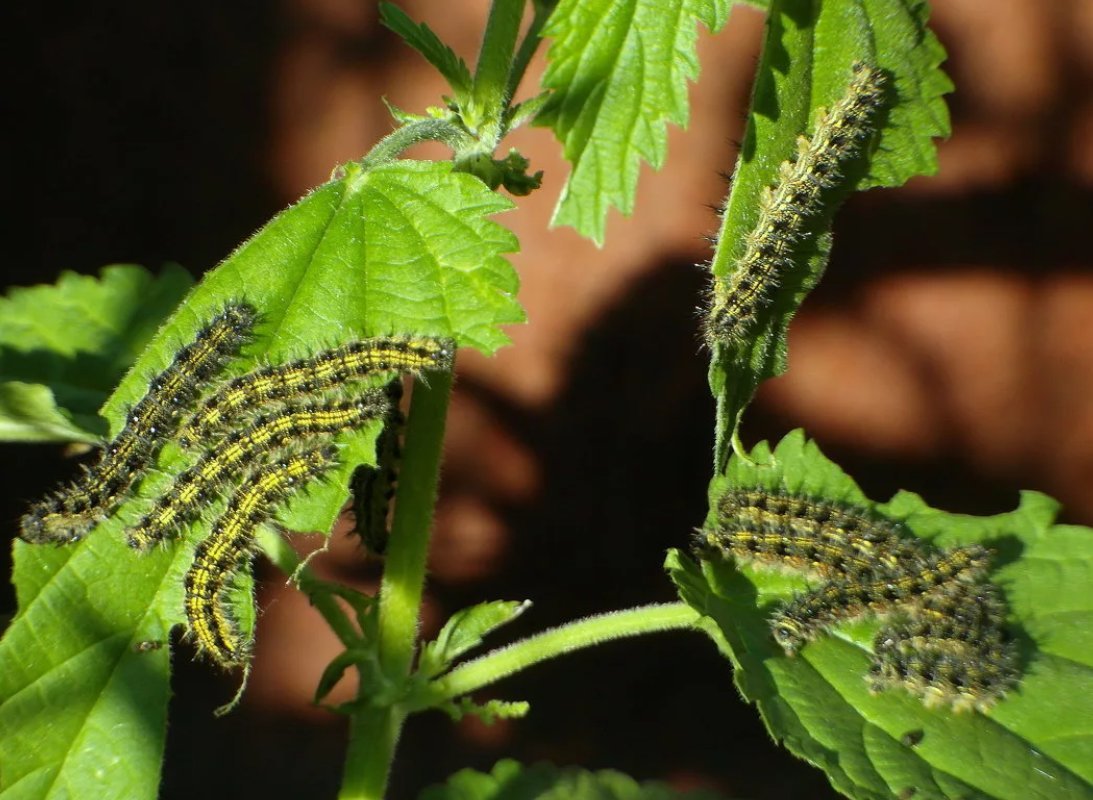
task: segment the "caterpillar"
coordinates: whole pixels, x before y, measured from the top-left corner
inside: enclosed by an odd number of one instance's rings
[[[243,411],[305,393],[311,394],[375,375],[394,372],[398,373],[451,368],[455,345],[449,340],[416,337],[380,337],[358,341],[302,359],[280,365],[264,367],[232,380],[204,401],[183,427],[178,439],[183,447],[193,447],[235,415]]]
[[[834,579],[815,590],[792,600],[772,617],[771,626],[776,641],[788,655],[794,655],[808,641],[834,624],[870,614],[884,614],[899,606],[913,606],[930,594],[958,582],[974,583],[983,579],[989,565],[989,552],[977,544],[928,554],[921,562],[896,568],[880,567],[872,574]]]
[[[858,508],[781,492],[755,489],[734,489],[725,493],[719,501],[716,528],[697,532],[698,547],[743,561],[754,561],[769,566],[778,566],[823,577],[863,575],[882,567],[895,570],[919,566],[928,552],[923,542],[910,537],[903,525]]]
[[[879,631],[874,642],[874,660],[868,676],[871,691],[877,692],[899,686],[922,700],[929,707],[948,705],[956,712],[972,709],[986,711],[1018,683],[1020,674],[1017,646],[1003,628],[1007,608],[999,590],[991,583],[954,583],[942,591],[924,598],[920,607],[911,613],[898,616]]]
[[[195,338],[176,353],[169,366],[150,380],[146,394],[128,413],[124,427],[104,448],[97,462],[78,479],[34,504],[21,519],[21,538],[32,543],[54,542],[59,544],[75,542],[114,510],[121,498],[140,477],[176,428],[182,414],[197,396],[204,381],[212,375],[248,341],[257,318],[256,309],[245,303],[232,303],[199,331]]]
[[[390,503],[395,494],[401,450],[400,439],[405,420],[398,406],[403,390],[401,381],[395,380],[388,384],[386,390],[390,398],[390,410],[384,427],[377,442],[377,457],[375,466],[363,465],[357,467],[351,479],[352,501],[352,511],[354,519],[354,533],[360,536],[362,544],[370,553],[380,556],[385,554],[389,535],[388,520]]]
[[[289,499],[294,492],[332,467],[337,461],[337,449],[330,444],[309,449],[262,468],[245,480],[234,494],[225,512],[216,520],[211,534],[198,545],[191,565],[185,577],[184,607],[190,631],[196,641],[199,652],[226,669],[242,665],[249,661],[249,645],[244,640],[224,597],[236,572],[249,556],[257,527],[270,518],[278,507]]]
[[[193,518],[219,488],[236,479],[244,471],[262,463],[268,451],[279,451],[289,444],[320,435],[338,433],[386,416],[390,407],[390,400],[386,391],[380,389],[366,392],[359,398],[342,402],[320,401],[291,404],[273,412],[258,417],[248,429],[234,432],[218,443],[193,466],[180,474],[147,514],[127,532],[127,541],[132,548],[145,551],[174,533]]]
[[[711,349],[718,344],[738,345],[745,341],[758,320],[758,312],[773,301],[775,290],[794,263],[793,253],[809,234],[806,228],[809,220],[823,212],[822,193],[839,182],[844,166],[857,156],[873,130],[873,119],[884,101],[885,76],[879,69],[858,61],[852,67],[853,75],[846,93],[828,110],[819,110],[812,138],[799,137],[796,159],[781,163],[777,182],[761,191],[758,221],[745,237],[744,251],[734,264],[728,276],[713,279],[705,322],[705,338]]]

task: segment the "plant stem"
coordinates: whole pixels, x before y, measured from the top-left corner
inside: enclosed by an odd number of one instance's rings
[[[413,710],[430,706],[465,695],[538,663],[576,650],[600,644],[610,640],[670,630],[695,628],[702,615],[684,602],[646,606],[593,616],[545,631],[465,663],[438,679],[413,705]]]
[[[429,376],[430,385],[426,387],[422,381],[415,384],[412,404],[406,427],[407,431],[399,480],[399,491],[384,574],[379,596],[379,643],[381,660],[389,677],[400,678],[408,674],[414,652],[421,599],[424,585],[426,560],[436,497],[445,426],[452,382],[450,373],[437,373]]]
[[[500,137],[502,116],[509,100],[508,90],[510,73],[513,66],[513,58],[526,0],[493,0],[476,67],[472,93],[478,138],[485,144],[487,153],[492,151]]]
[[[530,62],[540,43],[540,33],[550,15],[553,5],[536,2],[533,19],[517,52],[510,71],[507,86],[506,95],[509,99],[514,96]]]
[[[376,757],[376,753],[393,755],[406,714],[396,707],[366,707],[352,714],[350,719],[349,738],[345,772],[338,800],[383,800],[390,764],[390,757],[385,761]]]
[[[426,564],[452,378],[448,373],[430,374],[428,387],[422,380],[415,384],[408,421],[396,507],[384,573],[379,593],[377,646],[380,665],[387,679],[396,685],[405,680],[409,673],[416,643]],[[362,708],[354,714],[350,729],[350,739],[340,798],[344,800],[379,800],[383,797],[390,767],[406,712],[398,706],[378,708],[361,704]],[[368,687],[361,687],[360,699],[365,700]]]
[[[426,141],[442,141],[456,151],[466,147],[472,140],[467,134],[448,121],[433,119],[426,119],[412,122],[397,129],[379,141],[360,162],[366,171],[377,166],[393,161],[403,152],[411,146]]]

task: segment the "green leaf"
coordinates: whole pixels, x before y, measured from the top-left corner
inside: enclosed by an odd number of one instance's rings
[[[607,211],[612,205],[627,215],[632,212],[641,161],[660,169],[667,147],[667,122],[686,126],[689,114],[687,83],[698,76],[699,66],[695,49],[697,21],[716,33],[727,20],[731,3],[726,0],[561,0],[542,33],[554,39],[542,85],[555,90],[535,123],[551,127],[564,146],[564,154],[573,167],[553,217],[553,224],[569,224],[598,243],[603,243]]]
[[[953,91],[953,83],[940,68],[947,54],[931,30],[926,27],[930,8],[924,0],[862,0],[861,4],[874,44],[877,64],[890,74],[894,94],[898,99],[887,120],[868,172],[858,187],[862,189],[878,186],[898,186],[915,176],[936,174],[938,167],[935,137],[948,137],[951,133],[949,113],[942,96]],[[834,20],[831,26],[820,31],[830,39],[839,35],[838,21]]]
[[[771,638],[767,617],[774,606],[805,586],[800,578],[723,563],[703,562],[700,566],[675,552],[669,556],[668,569],[684,600],[707,617],[704,627],[735,667],[735,683],[746,700],[756,703],[770,733],[791,751],[825,770],[836,789],[854,798],[889,798],[914,786],[916,798],[1011,798],[1021,800],[1093,797],[1093,553],[1093,530],[1053,524],[1058,504],[1041,494],[1024,493],[1017,511],[990,517],[970,517],[930,509],[918,495],[900,492],[889,504],[870,504],[857,486],[798,431],[787,436],[772,454],[764,443],[753,449],[750,462],[737,456],[731,460],[727,474],[711,486],[711,508],[727,486],[762,486],[865,506],[905,523],[914,534],[944,547],[983,542],[997,552],[991,580],[1005,592],[1025,668],[1019,685],[987,714],[928,708],[899,689],[871,695],[866,680],[875,621],[847,625],[807,645],[796,658],[786,657]]]
[[[714,800],[720,796],[708,790],[678,791],[657,782],[639,783],[624,774],[610,770],[590,771],[574,768],[559,768],[547,763],[526,767],[512,760],[504,760],[497,763],[489,774],[467,769],[454,774],[446,784],[429,787],[419,796],[419,800],[519,800]]]
[[[99,426],[99,418],[89,415],[76,416],[58,407],[53,391],[48,386],[17,381],[0,382],[0,441],[48,442],[67,441],[76,441],[90,444],[99,442],[101,438],[90,431]]]
[[[105,267],[98,278],[64,272],[56,284],[12,289],[0,301],[0,441],[99,441],[106,427],[96,413],[123,373],[151,337],[157,327],[192,285],[192,277],[180,267],[168,265],[158,277],[138,266],[122,265]]]
[[[383,24],[398,35],[411,47],[417,51],[442,74],[453,91],[457,102],[463,100],[469,95],[473,81],[470,71],[464,61],[456,55],[450,47],[441,41],[433,31],[424,23],[416,24],[401,8],[384,1],[380,6],[380,19]]]
[[[186,341],[230,299],[246,299],[261,312],[256,341],[229,369],[231,375],[246,372],[263,363],[279,363],[364,337],[395,333],[452,337],[489,355],[508,341],[499,325],[523,320],[523,312],[514,297],[519,281],[503,254],[518,249],[513,234],[485,217],[511,208],[511,203],[445,163],[397,161],[366,171],[351,165],[345,176],[327,183],[279,215],[202,281],[178,312],[166,324],[104,408],[115,433],[124,422],[123,410],[144,395],[147,379],[169,363],[177,346]],[[295,530],[327,530],[347,495],[345,487],[356,464],[374,464],[374,441],[382,425],[378,423],[337,440],[345,445],[339,468],[297,501],[281,522]],[[160,466],[169,471],[182,460],[165,453]],[[149,489],[162,489],[167,480],[148,479]]]
[[[427,677],[435,677],[449,668],[454,661],[468,651],[480,645],[486,636],[498,628],[514,620],[530,607],[530,601],[493,601],[483,603],[458,611],[450,617],[434,640],[423,647],[418,670]]]
[[[253,344],[227,371],[236,374],[372,335],[394,333],[446,336],[489,353],[508,341],[498,326],[524,318],[514,296],[518,280],[502,254],[517,249],[513,235],[485,217],[511,206],[472,177],[452,172],[448,164],[397,162],[366,171],[354,166],[276,217],[205,278],[161,329],[103,408],[113,434],[123,426],[126,409],[144,395],[148,380],[170,362],[176,350],[230,300],[249,300],[263,315]],[[21,610],[0,643],[0,785],[20,785],[20,798],[47,797],[54,787],[78,787],[91,780],[100,790],[72,791],[72,796],[98,796],[106,785],[120,797],[154,797],[163,738],[169,667],[166,648],[147,654],[132,651],[138,641],[166,640],[169,629],[182,621],[182,582],[195,542],[206,535],[213,515],[196,524],[180,542],[144,557],[124,546],[124,525],[135,521],[161,489],[192,460],[170,443],[131,501],[77,545],[60,549],[16,543],[14,577]],[[378,424],[342,437],[341,463],[333,475],[294,499],[280,521],[292,529],[328,531],[346,497],[348,477],[358,463],[373,463]]]
[[[167,645],[142,652],[141,642],[165,643],[181,606],[181,560],[163,550],[138,561],[124,544],[117,525],[105,523],[98,534],[72,547],[58,548],[15,542],[14,577],[20,611],[0,642],[0,784],[3,798],[89,797],[153,798],[157,793],[166,727],[169,657]]]
[[[906,4],[903,0],[829,0],[820,5],[803,0],[786,0],[772,7],[744,140],[711,267],[713,275],[722,279],[731,273],[759,219],[762,191],[776,183],[781,163],[796,157],[798,136],[812,132],[818,114],[846,93],[854,62],[862,61],[881,68],[888,80],[888,101],[868,157],[849,167],[844,187],[824,194],[824,209],[806,224],[806,235],[794,251],[795,269],[782,277],[772,304],[762,310],[752,340],[742,346],[719,347],[710,372],[711,387],[719,401],[716,464],[722,470],[740,417],[761,381],[783,373],[787,367],[785,331],[801,302],[820,280],[831,249],[830,231],[834,214],[848,192],[856,188],[898,185],[912,176],[936,172],[936,153],[931,137],[949,134],[948,115],[941,97],[952,85],[938,66],[945,53],[925,25],[927,9],[923,3]]]

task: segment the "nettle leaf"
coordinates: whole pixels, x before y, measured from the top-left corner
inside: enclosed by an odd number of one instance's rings
[[[771,636],[767,618],[775,607],[805,586],[801,579],[724,562],[695,562],[673,551],[666,565],[685,602],[705,615],[704,628],[734,665],[736,685],[745,699],[756,704],[772,736],[794,753],[825,770],[835,788],[853,798],[1010,798],[1017,800],[1093,797],[1093,594],[1093,529],[1053,524],[1058,504],[1041,494],[1026,492],[1016,511],[989,517],[970,517],[931,509],[918,495],[902,492],[886,504],[871,504],[851,480],[798,431],[787,436],[772,453],[764,442],[751,452],[751,463],[736,455],[725,476],[711,486],[711,507],[728,485],[774,488],[866,506],[905,523],[914,534],[945,548],[980,542],[996,551],[990,580],[1003,590],[1010,610],[1009,626],[1020,646],[1024,672],[1018,687],[986,714],[926,708],[919,700],[896,688],[873,696],[866,682],[876,621],[845,625],[805,646],[795,658],[786,657]]]
[[[942,96],[953,91],[953,83],[939,67],[947,55],[932,31],[926,27],[930,9],[926,1],[908,2],[904,0],[862,0],[861,5],[874,42],[877,64],[889,74],[897,101],[892,108],[868,172],[859,185],[861,189],[877,186],[898,186],[918,175],[933,175],[938,171],[937,152],[933,138],[950,136],[951,130],[948,109]],[[835,22],[831,36],[839,35]]]
[[[455,773],[446,784],[429,787],[419,795],[419,800],[534,800],[716,800],[721,796],[709,790],[678,791],[658,782],[640,783],[621,773],[609,770],[591,771],[575,768],[561,768],[548,764],[538,764],[526,767],[513,760],[501,760],[489,774],[468,769]]]
[[[715,33],[727,20],[731,3],[726,0],[562,0],[553,12],[542,34],[554,39],[548,54],[549,63],[542,86],[555,90],[535,123],[551,127],[564,145],[564,155],[573,167],[556,209],[552,223],[570,225],[599,244],[603,242],[607,211],[612,205],[627,215],[632,212],[641,161],[660,169],[667,149],[667,124],[687,125],[689,114],[687,83],[698,76],[699,66],[695,49],[697,21]]]
[[[457,100],[467,97],[474,82],[466,63],[425,24],[417,24],[400,8],[388,2],[382,2],[379,7],[381,23],[397,34],[411,47],[417,51],[442,74],[455,94]]]
[[[157,277],[139,266],[119,265],[104,268],[99,279],[65,272],[55,285],[13,288],[0,301],[0,441],[79,441],[91,443],[99,442],[106,427],[96,411],[164,319],[192,286],[192,277],[179,266],[169,266]]]
[[[458,611],[449,618],[437,635],[436,639],[424,645],[419,661],[419,672],[428,677],[435,677],[450,667],[455,660],[481,644],[485,637],[500,627],[514,620],[530,607],[530,601],[494,601],[483,603]]]
[[[710,374],[711,389],[719,400],[717,466],[723,468],[740,415],[763,380],[783,373],[787,367],[785,332],[794,313],[822,276],[832,245],[830,234],[834,213],[852,189],[899,185],[912,176],[937,172],[936,152],[931,138],[949,134],[948,114],[941,96],[953,87],[938,65],[945,55],[933,34],[925,27],[927,9],[922,2],[909,5],[901,0],[833,0],[819,4],[798,0],[777,4],[768,22],[767,34],[754,88],[752,108],[710,270],[715,277],[724,279],[733,272],[759,219],[763,190],[776,184],[781,163],[796,158],[799,136],[813,133],[818,115],[846,93],[857,60],[879,67],[887,79],[886,102],[876,121],[880,128],[862,155],[847,168],[845,185],[823,194],[823,207],[810,215],[794,254],[795,268],[781,277],[772,303],[763,309],[746,344],[718,346]]]
[[[262,313],[254,341],[226,372],[233,375],[368,336],[396,333],[445,336],[489,354],[508,341],[499,326],[524,319],[514,295],[519,281],[504,255],[518,248],[513,234],[486,218],[511,206],[471,176],[452,172],[450,164],[399,161],[366,172],[355,165],[273,219],[201,282],[158,333],[102,409],[113,435],[123,426],[126,410],[145,393],[148,380],[168,365],[177,349],[231,300],[247,300]],[[132,500],[75,546],[57,548],[16,543],[14,577],[20,609],[0,644],[0,785],[20,788],[20,798],[48,797],[62,786],[70,796],[98,796],[105,785],[118,797],[154,797],[162,751],[169,668],[167,648],[145,651],[140,642],[165,642],[171,628],[182,621],[182,577],[191,560],[194,543],[207,535],[213,514],[195,524],[183,541],[143,557],[124,545],[124,527],[136,521],[171,478],[194,460],[170,443]],[[373,464],[379,424],[340,437],[340,467],[309,492],[295,497],[280,521],[292,529],[327,531],[346,498],[349,475],[359,463]]]

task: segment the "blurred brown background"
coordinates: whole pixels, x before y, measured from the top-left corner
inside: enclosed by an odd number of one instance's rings
[[[792,326],[790,374],[765,386],[742,431],[748,444],[802,426],[878,500],[906,487],[945,509],[990,514],[1014,507],[1018,488],[1042,489],[1064,501],[1066,520],[1093,523],[1093,496],[1086,490],[1093,468],[1093,255],[1093,4],[1079,0],[938,0],[933,26],[950,53],[954,136],[941,145],[941,175],[853,198],[837,221],[835,250],[827,275]],[[672,130],[667,169],[644,174],[634,218],[612,217],[604,250],[547,223],[566,170],[549,131],[521,130],[510,141],[546,173],[543,190],[500,219],[518,233],[524,250],[514,258],[531,324],[511,329],[514,345],[491,359],[463,353],[450,429],[424,628],[428,635],[454,610],[483,599],[533,599],[536,605],[499,641],[603,610],[673,598],[660,566],[666,547],[682,546],[703,515],[712,421],[696,318],[713,212],[726,187],[717,172],[732,168],[762,28],[762,14],[739,6],[721,36],[701,35],[702,80],[694,89],[690,130]],[[199,274],[275,212],[326,178],[334,164],[359,156],[392,126],[379,98],[415,112],[437,102],[442,86],[425,63],[377,25],[374,4],[360,0],[291,0],[280,3],[33,5],[6,8],[5,220],[8,284],[51,283],[64,268],[92,274],[105,263],[178,261]],[[406,797],[464,765],[485,769],[502,756],[605,768],[756,798],[833,797],[822,774],[771,745],[753,710],[738,701],[728,665],[699,636],[673,635],[614,644],[534,669],[497,687],[495,696],[532,701],[530,718],[488,727],[432,715],[410,720],[393,776],[392,797]],[[341,721],[309,706],[310,691],[336,646],[310,607],[274,579],[265,586],[257,667],[243,708],[222,721],[210,715],[235,687],[179,652],[164,796],[333,797],[345,744]],[[7,447],[8,463],[21,465],[3,510],[10,530],[23,506],[70,470],[52,447]],[[475,54],[487,3],[404,2],[469,60]],[[367,590],[378,573],[339,535],[321,565],[326,572]]]

